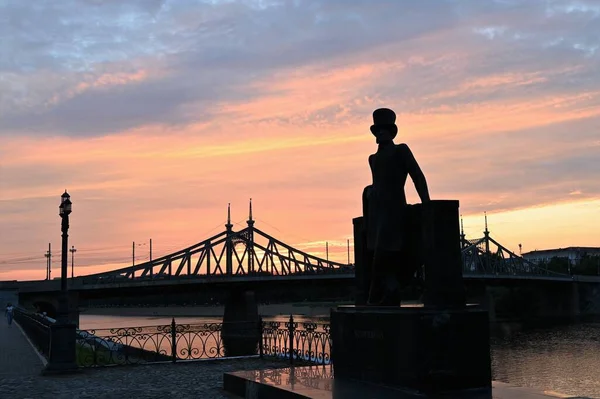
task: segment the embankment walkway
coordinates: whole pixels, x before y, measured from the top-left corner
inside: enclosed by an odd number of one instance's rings
[[[40,357],[36,351],[28,341],[20,327],[19,327],[13,319],[13,324],[9,326],[5,318],[0,319],[0,379],[12,376],[25,376],[40,375],[44,366]]]

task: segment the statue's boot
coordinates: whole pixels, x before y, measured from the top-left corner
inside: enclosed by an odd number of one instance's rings
[[[386,306],[400,306],[401,302],[401,292],[400,287],[397,281],[394,276],[388,276],[385,282],[385,290],[382,301],[381,305]]]
[[[382,282],[377,279],[372,279],[369,291],[369,296],[367,301],[367,305],[380,305],[382,304],[385,291]]]
[[[384,280],[377,283],[372,281],[369,298],[367,302],[368,305],[390,306],[399,306],[401,301],[401,294],[400,287],[394,276],[386,276]]]

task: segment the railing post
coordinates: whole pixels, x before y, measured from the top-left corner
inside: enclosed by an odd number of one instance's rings
[[[262,360],[263,356],[263,342],[264,338],[263,321],[262,316],[259,316],[258,321],[259,344],[259,356]]]
[[[331,333],[330,329],[326,329],[327,337],[327,339],[329,343],[329,351],[330,355],[329,357],[330,363],[330,367],[333,363],[333,341],[331,337]],[[325,365],[326,364],[325,359],[325,350],[322,351],[324,352],[323,359],[323,365]]]
[[[294,322],[293,315],[290,315],[288,328],[289,336],[289,342],[290,360],[290,364],[292,364],[293,366],[294,360],[294,343],[293,345],[294,339]]]
[[[92,345],[89,345],[92,347],[93,359],[92,366],[97,366],[98,364],[98,357],[97,353],[98,351],[98,347],[94,340],[92,338]],[[112,355],[111,356],[112,358]]]
[[[177,356],[176,339],[176,323],[174,318],[172,318],[171,327],[171,344],[172,358],[172,362],[175,363],[176,361]]]

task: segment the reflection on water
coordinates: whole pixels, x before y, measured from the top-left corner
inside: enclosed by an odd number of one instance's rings
[[[80,317],[80,329],[85,330],[89,330],[113,328],[136,327],[163,325],[171,324],[172,318],[168,317],[143,316],[139,317],[133,316],[120,316],[94,315],[82,314]],[[223,318],[203,317],[186,317],[180,316],[175,319],[177,324],[192,324],[221,323]]]
[[[513,334],[508,337],[492,339],[492,367],[494,379],[520,386],[525,386],[555,391],[567,394],[600,398],[600,323],[587,323],[549,328],[532,331],[524,331]]]
[[[84,330],[131,327],[153,326],[160,325],[167,325],[171,323],[172,317],[144,316],[119,316],[80,314],[80,329]],[[222,317],[197,317],[179,316],[174,318],[177,324],[194,324],[217,323],[222,323]],[[294,315],[294,321],[302,323],[307,322],[328,323],[329,317],[305,317],[301,315]],[[273,317],[265,317],[265,319],[274,321],[287,322],[290,316],[275,316]]]
[[[600,323],[587,323],[568,326],[563,326],[531,331],[520,331],[504,338],[493,338],[491,343],[492,347],[492,366],[494,379],[515,385],[559,392],[566,394],[600,398]],[[165,325],[171,323],[171,318],[161,317],[151,317],[80,315],[80,329],[90,329]],[[175,318],[178,324],[220,323],[222,319],[211,317],[180,317]],[[328,322],[328,318],[308,318],[301,316],[293,316],[296,322],[310,321],[322,323]],[[286,322],[288,318],[283,316],[268,319]]]

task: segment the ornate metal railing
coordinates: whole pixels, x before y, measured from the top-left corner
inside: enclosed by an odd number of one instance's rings
[[[174,318],[170,325],[89,330],[80,332],[77,341],[77,352],[78,364],[82,367],[91,367],[109,365],[118,365],[148,363],[154,362],[210,359],[241,355],[257,355],[259,342],[259,326],[255,323],[235,323],[235,336],[232,344],[229,335],[223,335],[223,323],[209,323],[197,325],[183,324],[176,324]],[[247,340],[254,341],[246,352],[239,352],[238,342]],[[231,353],[233,348],[239,353]]]
[[[277,321],[270,321],[262,322],[262,341],[263,353],[270,356],[283,357],[289,359],[292,364],[297,360],[305,361],[318,364],[329,364],[331,361],[331,345],[330,324],[319,324],[312,322],[295,322],[291,315],[289,321],[284,323]]]
[[[40,315],[28,312],[19,308],[14,308],[14,319],[21,327],[25,333],[46,359],[49,355],[50,341],[51,336],[50,329],[51,322]]]
[[[173,319],[170,325],[89,330],[77,332],[77,360],[80,367],[93,367],[113,365],[123,365],[169,361],[173,362],[243,356],[275,357],[289,360],[291,364],[298,361],[320,364],[330,364],[331,342],[328,323],[320,325],[313,322],[297,323],[291,315],[288,322],[271,321],[224,323],[209,323],[196,325],[178,324]]]

